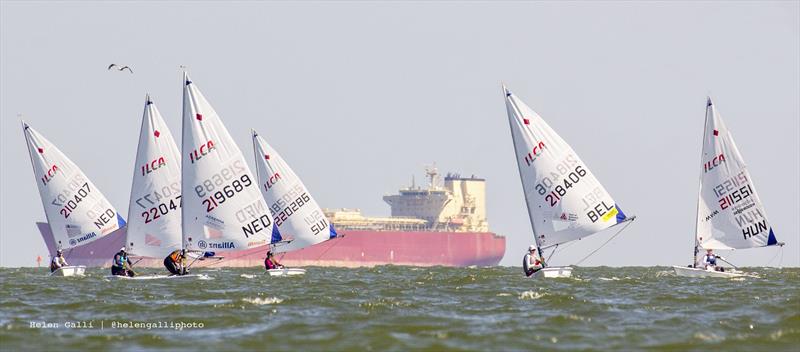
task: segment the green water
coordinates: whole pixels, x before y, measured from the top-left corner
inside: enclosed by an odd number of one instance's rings
[[[189,279],[150,281],[105,281],[106,270],[90,269],[85,278],[49,278],[46,269],[0,269],[0,350],[184,350],[188,351],[251,350],[341,350],[374,351],[438,350],[599,350],[797,351],[800,344],[800,269],[751,269],[762,278],[730,279],[693,279],[676,277],[669,268],[575,268],[573,280],[534,280],[523,277],[519,268],[417,268],[387,266],[361,269],[310,268],[304,277],[268,278],[257,269],[219,269],[197,270],[211,276],[210,280]],[[31,322],[58,325],[51,328],[31,327]],[[120,323],[139,323],[138,328],[119,328]],[[65,322],[74,322],[79,328],[65,328]]]

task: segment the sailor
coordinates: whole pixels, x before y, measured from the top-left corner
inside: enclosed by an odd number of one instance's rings
[[[717,266],[716,261],[718,258],[723,259],[722,257],[714,254],[712,249],[707,249],[707,253],[704,256],[701,262],[704,266],[704,269],[709,270],[709,268],[713,270],[720,271],[724,271],[724,268],[721,266]]]
[[[61,268],[62,267],[70,265],[68,264],[63,256],[63,253],[61,249],[58,249],[55,256],[53,258],[51,262],[50,268],[51,272],[53,272]]]
[[[186,253],[184,248],[180,250],[176,250],[170,253],[164,260],[164,265],[167,269],[172,275],[185,275],[188,270],[186,267]]]
[[[530,277],[535,273],[543,268],[544,264],[542,260],[536,255],[537,249],[536,245],[531,245],[528,252],[523,259],[523,268],[525,272],[526,276]]]
[[[112,268],[111,266],[112,275],[127,276],[133,277],[136,274],[130,268],[132,264],[129,258],[125,247],[122,247],[119,252],[116,253],[113,259]]]
[[[266,270],[277,269],[282,269],[285,267],[277,261],[274,257],[273,253],[271,251],[267,251],[267,256],[265,260],[265,266]]]

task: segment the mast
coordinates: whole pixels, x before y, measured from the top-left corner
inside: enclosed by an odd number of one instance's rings
[[[525,191],[523,175],[519,167],[519,160],[517,160],[519,174],[521,183],[523,186],[523,195],[524,193],[526,207],[529,215],[529,219],[534,237],[534,240],[536,248],[542,263],[542,268],[546,267],[547,265],[545,261],[542,249],[539,243],[534,219],[531,215],[530,205],[527,199],[527,192]],[[511,98],[511,93],[503,84],[502,86],[505,97],[510,103],[512,107],[518,116],[522,116],[521,112],[514,102]],[[517,149],[517,144],[514,135],[512,122],[509,118],[509,126],[511,131],[512,141],[515,151],[515,160],[519,152]]]
[[[183,75],[181,85],[181,89],[183,93],[182,108],[180,113],[181,119],[181,147],[180,151],[181,155],[181,187],[182,203],[183,197],[183,179],[185,176],[185,169],[183,166],[183,159],[185,156],[184,144],[185,138],[185,118],[184,114],[187,94],[185,86],[188,79],[187,73],[184,68]],[[181,216],[181,250],[185,250],[187,246],[186,247],[185,234],[185,218],[186,216],[182,209]]]
[[[258,136],[257,132],[253,129],[251,127],[251,139],[255,161],[257,164],[259,161],[260,156],[258,155],[256,143],[256,137]],[[256,178],[257,180],[261,180],[260,176],[259,169],[260,168],[256,167]],[[259,190],[262,186],[263,185],[259,185]]]
[[[691,264],[693,268],[696,266],[697,258],[699,251],[699,242],[697,238],[698,225],[699,217],[699,210],[702,194],[703,173],[701,172],[699,175],[698,192],[696,208],[695,229],[693,234],[694,240],[694,244],[693,255]],[[704,159],[705,145],[704,141],[706,137],[708,122],[709,109],[711,109],[713,104],[710,97],[707,97],[707,107],[704,122],[703,134],[701,140],[701,165]]]
[[[137,150],[136,155],[134,161],[134,170],[132,179],[135,180],[138,169],[138,165],[135,163],[139,160],[140,154],[141,140],[139,139],[137,142]],[[146,93],[145,114],[147,109],[149,108],[150,98],[149,93]],[[140,127],[140,137],[143,130],[145,126],[145,119],[143,115],[142,121]],[[127,219],[130,220],[131,218],[132,207],[129,206],[127,214]],[[131,182],[131,189],[129,193],[132,197],[133,195],[135,182]],[[125,248],[131,242],[128,239],[128,235],[126,230]]]
[[[28,150],[32,168],[33,168],[34,177],[37,177],[34,165],[33,155],[30,150],[30,144],[32,143],[30,139],[28,130],[29,126],[22,118],[22,113],[17,116],[19,117],[23,127],[23,133],[25,137],[26,141],[26,149]],[[52,223],[46,210],[46,203],[44,197],[39,196],[42,202],[43,209],[45,209],[45,215],[48,225],[53,233],[53,240],[55,243],[55,236],[51,225]],[[54,244],[56,245],[56,250],[61,249],[61,240]],[[51,252],[51,256],[53,255]],[[38,182],[38,180],[35,181]]]

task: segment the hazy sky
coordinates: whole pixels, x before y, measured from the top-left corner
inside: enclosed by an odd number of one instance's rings
[[[248,128],[256,128],[288,161],[323,207],[361,208],[366,215],[388,215],[389,208],[380,197],[409,184],[413,172],[421,180],[424,165],[435,161],[441,170],[487,178],[489,227],[508,239],[504,265],[518,265],[532,238],[500,87],[501,80],[538,113],[575,149],[626,213],[640,218],[583,265],[686,265],[691,257],[706,95],[711,94],[744,156],[779,241],[785,241],[782,265],[800,266],[800,142],[800,5],[796,2],[376,2],[98,2],[0,1],[0,266],[34,266],[36,255],[48,256],[34,222],[45,219],[17,113],[78,164],[122,214],[126,214],[145,92],[150,92],[175,136],[180,136],[180,65],[187,65],[194,81],[213,105],[247,156],[252,157]],[[583,239],[557,256],[554,264],[574,263],[609,238],[610,232]],[[771,248],[738,251],[728,256],[740,265],[765,265],[780,252]],[[136,74],[106,71],[109,63],[129,64]]]

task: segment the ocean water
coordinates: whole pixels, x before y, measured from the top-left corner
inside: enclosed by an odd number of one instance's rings
[[[310,267],[306,276],[270,278],[257,269],[198,269],[210,278],[149,281],[107,281],[105,269],[89,269],[85,278],[49,278],[45,268],[0,269],[0,349],[7,351],[40,350],[160,350],[211,351],[226,350],[350,351],[465,350],[483,351],[544,350],[598,350],[795,351],[800,350],[800,269],[749,269],[761,278],[727,279],[695,279],[676,277],[668,267],[576,268],[572,279],[540,280],[526,279],[519,268],[422,268],[384,266],[371,268],[351,269]]]

